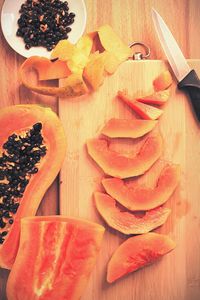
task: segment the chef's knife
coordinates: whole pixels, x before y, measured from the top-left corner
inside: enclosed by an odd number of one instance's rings
[[[155,27],[162,47],[176,77],[178,81],[178,88],[183,89],[188,92],[194,110],[199,121],[200,121],[200,81],[195,71],[190,68],[177,43],[169,29],[160,15],[156,11],[155,9],[152,9],[152,16]]]

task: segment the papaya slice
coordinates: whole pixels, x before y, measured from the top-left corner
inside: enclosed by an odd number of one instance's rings
[[[180,178],[180,165],[167,164],[162,170],[160,174],[155,187],[153,188],[149,188],[143,185],[138,184],[137,178],[133,181],[126,182],[118,178],[107,178],[102,180],[102,183],[107,193],[110,195],[126,208],[132,211],[149,210],[157,207],[165,203],[173,193],[177,186]]]
[[[131,97],[127,95],[126,91],[118,91],[118,96],[120,100],[121,100],[134,110],[141,118],[148,120],[155,120],[159,118],[163,112],[162,110],[152,106],[144,104],[139,102],[134,99],[131,99]]]
[[[126,60],[131,56],[131,52],[132,52],[128,45],[125,44],[118,36],[113,30],[111,26],[107,25],[102,25],[104,26],[99,27],[97,31],[99,36],[100,41],[104,49],[111,53],[121,62],[125,61]]]
[[[156,92],[153,94],[148,96],[142,97],[135,99],[139,102],[141,102],[146,104],[150,104],[161,105],[165,104],[168,100],[170,96],[170,90],[168,89],[166,90]]]
[[[165,70],[165,71],[161,73],[158,77],[155,78],[153,82],[154,89],[157,93],[157,91],[161,91],[166,89],[170,86],[171,86],[173,81],[172,78],[171,73],[167,70]]]
[[[46,191],[56,177],[64,160],[66,151],[66,139],[63,127],[58,117],[50,108],[46,108],[38,105],[17,105],[4,108],[0,110],[0,126],[4,129],[0,131],[0,212],[0,266],[9,269],[11,268],[16,256],[18,248],[20,228],[20,221],[23,216],[34,216]]]
[[[130,119],[119,119],[111,118],[105,125],[101,131],[102,134],[111,138],[136,138],[141,137],[143,136],[149,132],[156,126],[157,122],[156,120],[150,120]]]
[[[123,155],[115,151],[109,149],[109,145],[107,140],[101,139],[91,139],[87,141],[87,147],[88,153],[106,174],[114,177],[123,178],[127,178],[140,175],[149,169],[160,156],[162,152],[162,143],[163,145],[162,139],[160,135],[148,137],[140,149],[138,153],[130,153],[128,157],[128,155]]]
[[[85,67],[84,69],[83,76],[84,78],[89,84],[92,88],[94,90],[96,90],[103,84],[104,80],[104,70],[106,55],[106,53],[96,53],[96,51],[93,55],[92,53],[90,57],[89,56],[89,61]]]
[[[171,211],[169,208],[159,207],[138,215],[125,210],[121,211],[119,207],[117,207],[116,202],[113,198],[103,193],[97,192],[94,194],[95,204],[97,209],[100,214],[108,225],[113,228],[126,235],[133,234],[143,234],[148,232],[164,224],[166,221]]]
[[[154,233],[146,233],[146,234],[135,236],[128,239],[119,246],[115,251],[110,260],[108,264],[107,271],[107,280],[110,284],[123,276],[127,274],[135,271],[141,268],[154,262],[163,256],[171,251],[176,247],[175,242],[165,235]]]
[[[70,218],[62,216],[46,216],[42,217],[23,218],[21,222],[21,233],[19,250],[14,264],[8,279],[7,288],[7,296],[9,300],[13,300],[22,299],[26,300],[35,299],[56,299],[63,300],[65,299],[76,300],[80,298],[84,292],[90,276],[90,274],[94,267],[101,244],[104,232],[104,228],[98,224],[81,219]]]

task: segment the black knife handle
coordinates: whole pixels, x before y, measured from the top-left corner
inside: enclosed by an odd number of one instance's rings
[[[183,80],[179,82],[178,87],[179,89],[183,89],[188,92],[188,93],[190,97],[191,103],[193,107],[195,113],[199,122],[200,122],[200,81],[195,71],[193,70],[191,70],[188,74]]]

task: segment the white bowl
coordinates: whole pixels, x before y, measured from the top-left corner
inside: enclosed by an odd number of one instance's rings
[[[18,53],[25,57],[28,57],[36,55],[45,57],[49,58],[51,52],[47,51],[44,47],[33,47],[29,49],[30,50],[25,49],[25,44],[23,38],[16,36],[16,32],[18,28],[17,22],[20,16],[19,10],[22,4],[25,3],[25,0],[5,0],[2,8],[1,17],[1,23],[2,31],[9,45]],[[72,43],[76,43],[83,33],[85,29],[87,16],[85,3],[84,0],[68,0],[69,7],[69,11],[75,13],[76,15],[74,23],[70,26],[72,30],[69,34],[68,40]]]

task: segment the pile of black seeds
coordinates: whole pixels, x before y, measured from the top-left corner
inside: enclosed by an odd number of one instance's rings
[[[17,211],[20,204],[20,201],[32,175],[38,172],[37,164],[39,163],[42,157],[46,155],[47,150],[43,142],[43,138],[41,134],[42,124],[37,122],[33,127],[22,136],[14,134],[12,134],[4,144],[3,147],[4,150],[0,159],[0,245],[4,242],[5,237],[8,233],[7,229],[14,221],[13,216]]]
[[[59,0],[27,0],[21,7],[20,12],[20,17],[18,20],[18,25],[19,27],[16,34],[24,39],[26,49],[29,49],[34,46],[42,46],[46,48],[49,52],[55,47],[59,40],[66,39],[68,38],[68,34],[71,30],[70,25],[74,23],[75,14],[73,12],[69,12],[68,2],[66,1],[63,2]]]

